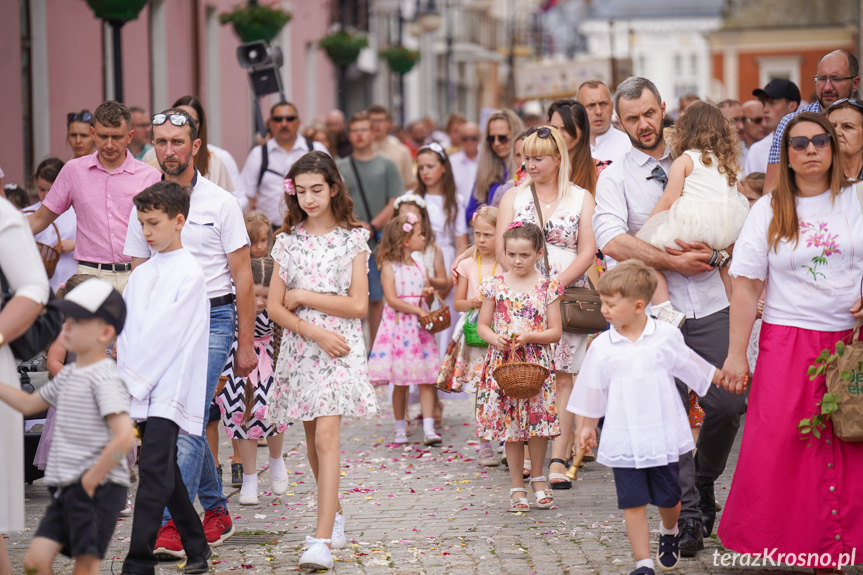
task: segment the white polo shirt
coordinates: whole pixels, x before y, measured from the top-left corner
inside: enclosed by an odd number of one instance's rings
[[[450,156],[450,161],[456,186],[457,195],[462,206],[467,206],[475,183],[479,157],[479,154],[472,160],[466,156],[465,152],[462,150]]]
[[[233,293],[232,278],[226,255],[250,244],[243,217],[239,204],[233,195],[200,175],[197,171],[191,196],[189,216],[181,234],[182,246],[193,255],[203,270],[209,299]],[[123,252],[129,257],[148,258],[157,253],[146,244],[137,215],[137,211],[133,205]]]
[[[626,133],[612,126],[603,134],[596,136],[596,144],[591,146],[591,156],[596,161],[611,161],[612,164],[622,161],[624,156],[632,147],[631,141]]]

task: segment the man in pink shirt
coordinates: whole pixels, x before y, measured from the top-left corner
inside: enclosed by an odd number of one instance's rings
[[[155,169],[135,159],[127,150],[133,134],[131,127],[131,113],[124,104],[108,100],[94,110],[92,130],[97,152],[68,162],[62,169],[40,208],[28,218],[33,234],[41,232],[70,207],[74,207],[77,218],[77,240],[74,255],[78,263],[77,273],[97,276],[111,283],[120,291],[124,288],[131,269],[131,258],[123,254],[129,218],[133,204],[132,199],[138,192],[161,180],[161,174]]]

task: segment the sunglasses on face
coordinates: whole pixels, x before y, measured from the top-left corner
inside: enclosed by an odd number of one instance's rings
[[[853,106],[858,109],[863,110],[863,101],[855,98],[843,98],[838,100],[831,104],[828,110],[832,110],[846,104]]]
[[[91,113],[87,112],[83,112],[79,113],[67,113],[67,125],[76,122],[81,122],[90,123],[92,119]]]
[[[272,121],[276,123],[288,122],[288,123],[296,121],[299,117],[295,115],[289,115],[287,116],[273,116]]]
[[[172,125],[180,127],[184,126],[192,120],[189,117],[181,114],[169,114],[159,113],[152,116],[152,125],[159,126],[157,125],[162,125],[169,120]]]
[[[803,152],[808,148],[810,141],[818,151],[825,148],[831,144],[831,137],[829,133],[821,133],[810,138],[802,136],[794,137],[789,138],[788,143],[790,148],[797,152]]]
[[[529,129],[526,133],[525,137],[529,137],[535,133],[539,138],[547,138],[551,136],[551,129],[547,127],[538,127],[534,126]]]
[[[510,137],[507,135],[487,135],[487,141],[490,145],[494,145],[496,141],[502,144],[508,144]]]

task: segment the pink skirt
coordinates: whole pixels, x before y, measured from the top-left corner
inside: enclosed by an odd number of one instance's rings
[[[763,553],[774,549],[783,554],[794,553],[797,567],[826,567],[823,562],[828,554],[833,562],[857,549],[858,562],[863,561],[863,497],[858,490],[863,473],[863,443],[848,443],[834,437],[830,423],[819,439],[812,438],[802,439],[797,430],[798,421],[813,415],[826,386],[824,376],[811,381],[806,370],[823,349],[832,348],[840,338],[849,336],[850,331],[823,332],[763,323],[759,343],[760,351],[750,394],[741,449],[730,492],[717,532],[724,547],[740,553]],[[818,564],[814,554],[822,557]]]

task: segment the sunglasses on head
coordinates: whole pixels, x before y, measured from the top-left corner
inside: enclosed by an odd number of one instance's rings
[[[843,98],[835,101],[828,109],[828,111],[839,107],[845,104],[848,104],[857,108],[863,111],[863,101],[855,98]]]
[[[81,122],[90,123],[92,119],[91,113],[87,112],[82,112],[78,113],[67,113],[67,125],[76,122]]]
[[[541,127],[533,126],[526,132],[525,137],[529,137],[535,133],[539,138],[547,138],[551,136],[551,128],[547,127]]]
[[[295,115],[289,115],[287,116],[273,116],[272,121],[276,123],[289,122],[287,123],[293,122],[299,118]]]
[[[797,152],[802,152],[806,150],[811,142],[817,150],[823,149],[831,144],[831,137],[829,133],[821,133],[810,138],[803,136],[793,137],[789,138],[788,143],[793,150]]]
[[[185,126],[186,124],[191,122],[191,118],[183,114],[174,113],[170,114],[159,113],[152,116],[151,122],[153,126],[163,125],[166,121],[170,121],[171,124],[180,127]]]
[[[490,145],[494,145],[496,141],[502,144],[508,144],[510,137],[507,135],[487,135],[487,141]]]

